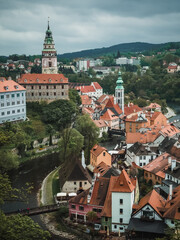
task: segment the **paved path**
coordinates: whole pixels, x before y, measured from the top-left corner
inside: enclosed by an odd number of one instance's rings
[[[173,111],[174,110],[168,107],[167,108],[168,111],[165,115],[167,119],[168,117],[168,119],[174,116],[176,116],[175,112]]]

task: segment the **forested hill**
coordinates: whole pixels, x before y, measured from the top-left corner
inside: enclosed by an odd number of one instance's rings
[[[78,51],[80,52],[67,53],[60,55],[58,55],[58,57],[63,58],[69,58],[74,59],[72,58],[89,57],[98,57],[103,55],[112,54],[117,54],[118,51],[120,51],[120,53],[137,52],[141,52],[154,50],[158,50],[160,51],[161,49],[172,48],[180,47],[180,42],[163,43],[159,44],[155,44],[140,42],[135,42],[131,43],[124,43],[116,45],[110,47],[106,47],[94,49],[86,50]]]

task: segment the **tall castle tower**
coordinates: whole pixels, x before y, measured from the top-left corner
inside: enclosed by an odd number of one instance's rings
[[[124,92],[123,81],[121,76],[121,72],[119,70],[118,79],[116,82],[115,95],[115,103],[117,103],[123,112],[124,115]]]
[[[45,74],[56,74],[58,73],[57,62],[57,53],[55,49],[55,45],[53,40],[52,33],[49,26],[49,19],[48,22],[48,27],[47,29],[45,38],[42,53],[42,73]]]

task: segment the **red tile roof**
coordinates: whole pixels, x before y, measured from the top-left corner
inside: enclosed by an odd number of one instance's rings
[[[170,137],[176,135],[174,134],[180,133],[180,130],[174,126],[169,124],[169,125],[166,126],[162,129],[161,129],[160,133],[162,133],[162,135],[166,136],[164,137],[169,136]]]
[[[116,183],[115,183],[112,191],[115,192],[131,192],[133,191],[135,187],[132,183],[128,175],[124,169],[123,169],[119,177],[117,177]]]
[[[96,92],[96,91],[93,86],[79,86],[74,88],[77,90],[79,90],[83,93],[85,93]]]
[[[4,81],[0,80],[0,90],[1,94],[3,91],[3,93],[8,92],[17,91],[26,90],[25,88],[20,85],[16,82],[12,80],[7,80],[4,78],[0,78],[3,79],[3,80]]]
[[[98,128],[106,127],[109,125],[103,120],[93,120],[93,121]]]
[[[138,205],[139,205],[139,207],[133,214],[133,215],[135,214],[146,205],[149,204],[162,218],[162,215],[159,210],[159,208],[164,208],[165,204],[165,200],[153,189],[153,190],[146,195],[146,196],[141,199]]]
[[[129,107],[125,105],[124,108],[124,115],[128,116],[129,115],[133,113],[141,112],[142,110],[139,106],[135,105],[130,105]]]
[[[93,86],[94,84],[95,89],[102,89],[102,88],[99,84],[98,82],[92,82]]]
[[[111,168],[111,167],[106,164],[106,163],[102,161],[102,162],[97,165],[94,169],[93,172],[95,173],[99,173],[101,177],[102,176]]]
[[[102,120],[111,121],[117,119],[118,119],[118,115],[117,117],[110,109],[106,109],[108,110],[99,118]]]
[[[64,83],[68,83],[68,78],[64,77],[64,75],[62,74],[23,74],[19,80],[18,78],[18,83],[23,84],[54,84]]]
[[[133,144],[137,142],[144,143],[149,143],[154,142],[154,140],[158,137],[159,133],[159,129],[153,129],[152,131],[148,131],[144,133],[137,132],[135,133],[128,132],[126,135],[126,144]]]
[[[144,165],[143,169],[149,172],[151,172],[155,174],[160,174],[159,176],[163,174],[161,173],[160,172],[167,168],[169,164],[168,161],[168,157],[169,157],[171,156],[167,153],[165,153],[159,156],[155,159],[145,166]]]
[[[82,103],[82,105],[92,105],[93,103],[92,99],[87,95],[80,95]]]
[[[99,146],[101,145],[95,144],[93,148],[91,149],[91,153],[97,157],[98,156],[104,151],[107,151],[107,149],[103,147]]]

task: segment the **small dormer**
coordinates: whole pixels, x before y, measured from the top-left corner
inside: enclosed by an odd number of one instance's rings
[[[10,88],[8,86],[4,86],[4,89],[7,90]]]
[[[17,89],[20,87],[18,85],[14,85],[14,88]]]
[[[53,80],[49,79],[49,83],[50,82]]]
[[[63,79],[61,77],[60,82],[63,82]]]
[[[27,82],[27,79],[24,79],[24,82]]]
[[[37,77],[36,81],[39,82],[39,79]]]

